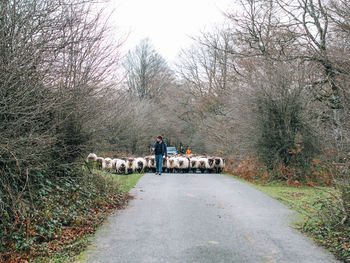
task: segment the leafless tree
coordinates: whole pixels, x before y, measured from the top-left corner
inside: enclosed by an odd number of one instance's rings
[[[0,216],[7,219],[0,233],[10,233],[21,227],[30,209],[35,210],[33,198],[41,179],[40,175],[45,174],[45,178],[54,178],[58,175],[65,175],[87,150],[94,136],[94,132],[104,120],[103,116],[110,101],[111,89],[109,74],[118,62],[118,45],[112,44],[105,38],[108,29],[101,13],[96,11],[94,2],[82,0],[52,1],[37,0],[33,1],[5,0],[0,2],[0,163],[0,191],[2,196]]]
[[[173,81],[173,75],[166,61],[159,55],[151,44],[149,39],[143,39],[136,48],[128,53],[124,66],[127,75],[127,79],[126,83],[128,88],[141,99],[150,99],[156,97],[159,91],[163,89]]]

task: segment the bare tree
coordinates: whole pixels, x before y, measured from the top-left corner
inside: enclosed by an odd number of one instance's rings
[[[127,75],[127,79],[126,84],[130,91],[134,93],[142,99],[149,99],[153,98],[159,94],[159,91],[163,89],[173,81],[173,75],[169,67],[166,62],[155,50],[148,39],[143,39],[140,43],[133,51],[129,51],[124,65]]]
[[[93,137],[94,131],[103,120],[102,116],[109,101],[108,96],[112,87],[107,77],[118,61],[118,45],[112,44],[106,41],[107,26],[100,12],[91,12],[94,7],[93,1],[78,0],[56,1],[34,0],[36,1],[5,0],[0,2],[0,162],[0,191],[2,196],[1,203],[0,216],[7,219],[0,223],[1,227],[0,240],[11,239],[11,235],[23,226],[25,218],[30,218],[38,208],[35,205],[35,196],[44,176],[49,180],[59,175],[68,176],[73,167],[87,150]]]

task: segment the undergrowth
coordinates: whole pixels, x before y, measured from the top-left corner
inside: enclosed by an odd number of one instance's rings
[[[86,237],[92,234],[101,223],[109,212],[121,206],[126,202],[128,195],[128,190],[134,186],[141,175],[125,177],[122,181],[118,175],[98,172],[89,173],[83,169],[78,168],[63,176],[47,176],[44,171],[38,175],[37,185],[27,188],[29,192],[24,194],[18,200],[25,209],[21,211],[21,218],[17,217],[13,219],[7,214],[3,199],[2,193],[0,193],[0,206],[4,206],[4,216],[0,220],[1,229],[12,229],[5,226],[14,226],[12,231],[0,231],[0,262],[63,262],[63,258],[69,258],[79,253],[86,245]],[[57,261],[53,258],[62,258]]]

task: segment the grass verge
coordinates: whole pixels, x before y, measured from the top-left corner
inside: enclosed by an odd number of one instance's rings
[[[139,173],[124,175],[114,174],[108,173],[110,172],[99,170],[93,170],[93,174],[102,176],[107,177],[108,177],[118,184],[119,185],[119,189],[123,191],[124,192],[128,192],[135,186],[138,181],[143,175],[144,174],[137,174]]]

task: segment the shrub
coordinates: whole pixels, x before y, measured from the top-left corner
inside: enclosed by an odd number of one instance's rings
[[[315,214],[309,216],[310,218],[303,227],[304,231],[311,233],[314,238],[320,243],[329,248],[335,255],[344,260],[350,261],[350,175],[349,164],[338,164],[334,170],[334,177],[335,187],[329,191],[329,197],[318,200],[314,205],[319,209]]]
[[[16,254],[20,254],[20,257],[27,258],[39,255],[48,255],[54,251],[61,249],[65,243],[73,241],[81,235],[92,233],[98,221],[103,220],[103,213],[111,208],[118,207],[124,200],[127,194],[119,189],[119,185],[111,178],[102,176],[86,174],[78,168],[65,171],[65,176],[48,177],[44,170],[37,175],[37,181],[33,182],[29,182],[31,186],[22,191],[17,192],[17,213],[13,215],[13,203],[8,202],[6,195],[1,195],[0,202],[1,209],[0,214],[0,227],[2,230],[0,233],[0,255],[4,255],[0,259],[4,261],[8,260]],[[1,194],[6,190],[0,187]]]

